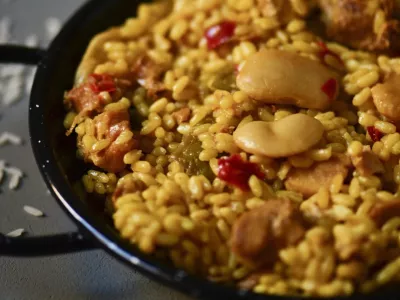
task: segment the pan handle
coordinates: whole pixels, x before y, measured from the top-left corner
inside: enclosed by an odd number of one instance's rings
[[[54,235],[34,237],[10,237],[0,234],[0,256],[40,256],[62,254],[79,251],[95,249],[96,245],[89,239],[88,239],[78,232],[73,232],[71,233],[63,233]],[[38,65],[46,55],[46,50],[38,48],[34,48],[16,45],[0,45],[0,63],[20,63],[30,65]]]
[[[90,240],[84,237],[81,233],[74,232],[72,233],[65,233],[53,235],[37,237],[19,237],[13,238],[0,234],[0,256],[29,257],[54,255],[96,249],[96,245]]]
[[[38,48],[27,47],[18,45],[0,45],[0,63],[21,63],[31,65],[35,65],[39,63],[44,58],[46,54],[46,50]]]

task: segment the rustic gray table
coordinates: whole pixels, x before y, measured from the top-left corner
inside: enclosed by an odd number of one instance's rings
[[[178,300],[190,300],[189,298],[149,280],[141,275],[118,262],[103,251],[98,250],[84,253],[71,254],[51,257],[35,258],[8,258],[0,257],[0,300],[8,300],[81,299],[111,299],[115,300],[130,299],[144,300],[149,299]],[[0,186],[0,232],[6,233],[16,228],[25,228],[28,235],[50,234],[60,232],[72,231],[76,228],[60,208],[54,199],[49,195],[36,166],[29,143],[28,132],[28,95],[22,96],[19,102],[9,107],[0,106],[0,134],[5,131],[10,131],[24,138],[25,143],[21,146],[7,145],[0,147],[0,160],[4,159],[11,165],[22,169],[26,175],[19,189],[15,191],[8,190],[8,177]],[[42,46],[46,46],[48,42],[45,29],[45,21],[50,17],[54,17],[64,21],[85,1],[82,0],[0,0],[0,23],[6,16],[11,20],[12,38],[17,42],[23,42],[30,34],[36,34]],[[26,214],[23,210],[23,205],[30,205],[43,210],[46,214],[46,218],[36,218]],[[30,73],[27,68],[24,73]]]

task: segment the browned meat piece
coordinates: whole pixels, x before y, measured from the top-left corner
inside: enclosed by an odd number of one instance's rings
[[[74,88],[66,94],[66,102],[71,104],[75,111],[83,115],[87,115],[93,111],[100,112],[106,103],[92,88],[90,81],[80,85]]]
[[[345,178],[348,173],[348,168],[350,164],[350,161],[348,157],[343,155],[339,157],[334,157],[327,161],[319,162],[306,169],[292,169],[289,173],[285,182],[285,186],[287,190],[298,192],[302,194],[306,197],[309,197],[317,193],[320,187],[324,186],[328,187],[333,179],[337,174],[341,174]]]
[[[91,115],[92,111],[98,113],[102,112],[103,108],[109,101],[113,102],[119,100],[124,91],[131,86],[131,82],[128,80],[113,77],[107,74],[90,74],[85,82],[75,87],[65,95],[65,103],[68,105],[73,107],[76,112],[81,116]],[[101,94],[103,92],[108,92],[110,96],[110,99],[104,99]]]
[[[394,50],[400,48],[400,24],[398,20],[393,19],[394,7],[394,0],[320,0],[320,5],[324,15],[324,20],[327,26],[327,35],[337,41],[358,49],[373,50]],[[375,22],[375,18],[377,14],[384,16],[382,25],[378,27]]]
[[[354,166],[361,176],[370,176],[374,174],[381,173],[385,172],[384,166],[377,155],[370,150],[372,149],[368,146],[365,146],[363,151],[360,155],[356,156],[351,156],[351,159]]]
[[[381,202],[378,203],[370,210],[369,215],[376,223],[378,226],[382,226],[384,223],[394,217],[400,217],[400,199],[394,199],[396,200]]]
[[[384,80],[383,83],[375,85],[371,90],[374,103],[379,113],[393,121],[400,121],[400,74],[392,73]]]
[[[126,79],[116,78],[106,74],[92,74],[87,77],[86,81],[73,88],[72,90],[65,94],[65,98],[64,103],[70,108],[72,107],[78,114],[66,134],[67,136],[71,134],[76,125],[80,122],[83,116],[92,116],[102,112],[104,107],[110,102],[114,102],[120,99],[124,92],[131,87],[132,83]],[[108,92],[108,96],[106,98],[101,92]]]
[[[189,120],[191,112],[191,110],[187,107],[185,107],[173,113],[172,115],[176,120],[178,124],[180,124]]]
[[[132,69],[132,71],[140,85],[141,85],[147,90],[148,96],[152,97],[158,93],[165,90],[165,87],[160,78],[161,74],[164,72],[162,65],[156,63],[147,56],[141,56],[136,62]]]
[[[113,173],[122,171],[125,167],[123,160],[124,155],[133,149],[137,145],[137,141],[134,138],[124,143],[117,143],[116,141],[120,134],[130,129],[129,114],[127,111],[105,111],[94,118],[94,122],[96,130],[96,138],[99,140],[110,139],[111,142],[109,146],[100,151],[94,151],[91,149],[84,149],[80,141],[80,146],[84,151],[85,160],[91,162],[98,167],[99,167]]]
[[[231,236],[231,246],[232,250],[242,262],[250,266],[259,267],[273,263],[277,257],[278,251],[281,249],[296,243],[302,238],[305,232],[300,212],[296,206],[292,201],[285,199],[272,199],[267,201],[264,205],[245,213],[235,222]]]

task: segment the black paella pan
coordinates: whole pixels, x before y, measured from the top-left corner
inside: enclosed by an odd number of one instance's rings
[[[75,158],[75,139],[66,137],[63,122],[65,112],[63,106],[63,93],[72,87],[75,72],[89,42],[94,35],[112,26],[122,24],[125,19],[133,15],[140,1],[130,0],[91,0],[78,10],[72,18],[67,22],[48,50],[28,48],[10,45],[0,46],[0,63],[12,63],[33,64],[38,66],[30,99],[29,118],[31,143],[38,167],[51,193],[61,206],[79,226],[80,232],[59,234],[54,236],[9,238],[0,234],[0,256],[33,256],[48,255],[102,248],[115,257],[151,278],[194,297],[205,299],[249,299],[253,300],[272,299],[294,299],[289,297],[263,296],[214,283],[191,275],[151,256],[143,254],[134,247],[121,239],[98,203],[90,200],[78,183],[86,167]],[[354,295],[346,299],[400,299],[400,287],[391,286],[379,290],[369,295]]]

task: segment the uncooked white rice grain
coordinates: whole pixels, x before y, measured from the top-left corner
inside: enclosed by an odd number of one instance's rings
[[[37,35],[35,34],[32,34],[28,35],[25,39],[25,46],[30,47],[37,47],[39,44],[39,39]]]
[[[0,184],[2,181],[4,176],[5,168],[5,162],[6,161],[0,160]]]
[[[36,71],[36,69],[37,68],[33,67],[29,69],[26,76],[25,77],[25,91],[26,95],[30,95],[33,84],[34,79]]]
[[[5,17],[1,19],[0,20],[0,44],[4,44],[9,42],[11,38],[11,20],[9,17]]]
[[[25,68],[23,65],[19,65],[9,64],[10,65],[5,65],[0,68],[0,78],[5,78],[17,76],[23,76],[23,71],[24,73]]]
[[[19,100],[21,94],[23,82],[23,77],[21,76],[14,76],[5,81],[6,82],[4,87],[3,98],[3,103],[5,106],[9,106]]]
[[[23,208],[25,212],[33,216],[38,217],[43,217],[44,215],[44,213],[40,210],[31,206],[25,205]]]
[[[61,21],[58,19],[54,17],[50,17],[45,20],[45,26],[47,38],[50,41],[57,35],[61,28]]]
[[[4,160],[0,160],[0,184],[5,174],[6,173],[11,176],[8,187],[11,190],[15,190],[18,186],[22,177],[24,176],[23,172],[19,169],[15,167],[8,167],[7,168],[6,163]]]
[[[17,189],[20,183],[21,178],[23,177],[23,173],[20,169],[13,167],[5,167],[5,171],[11,176],[8,187],[10,190],[14,190]]]
[[[5,132],[1,134],[0,135],[0,146],[2,146],[8,143],[12,144],[13,145],[21,145],[22,143],[22,138],[18,136],[17,135],[10,132]]]
[[[4,85],[1,81],[0,79],[0,99],[2,98],[3,91],[4,89]],[[0,104],[1,104],[1,100],[0,100]],[[1,66],[0,68],[1,70]]]
[[[17,229],[16,229],[6,234],[6,236],[11,237],[18,237],[24,234],[22,233],[25,233],[25,229],[21,228]]]
[[[14,190],[17,189],[20,183],[20,181],[21,177],[16,175],[12,175],[10,180],[9,182],[9,186],[8,186],[10,190]]]
[[[15,175],[16,176],[21,177],[23,176],[23,172],[19,169],[15,167],[5,167],[5,171],[11,175]]]

